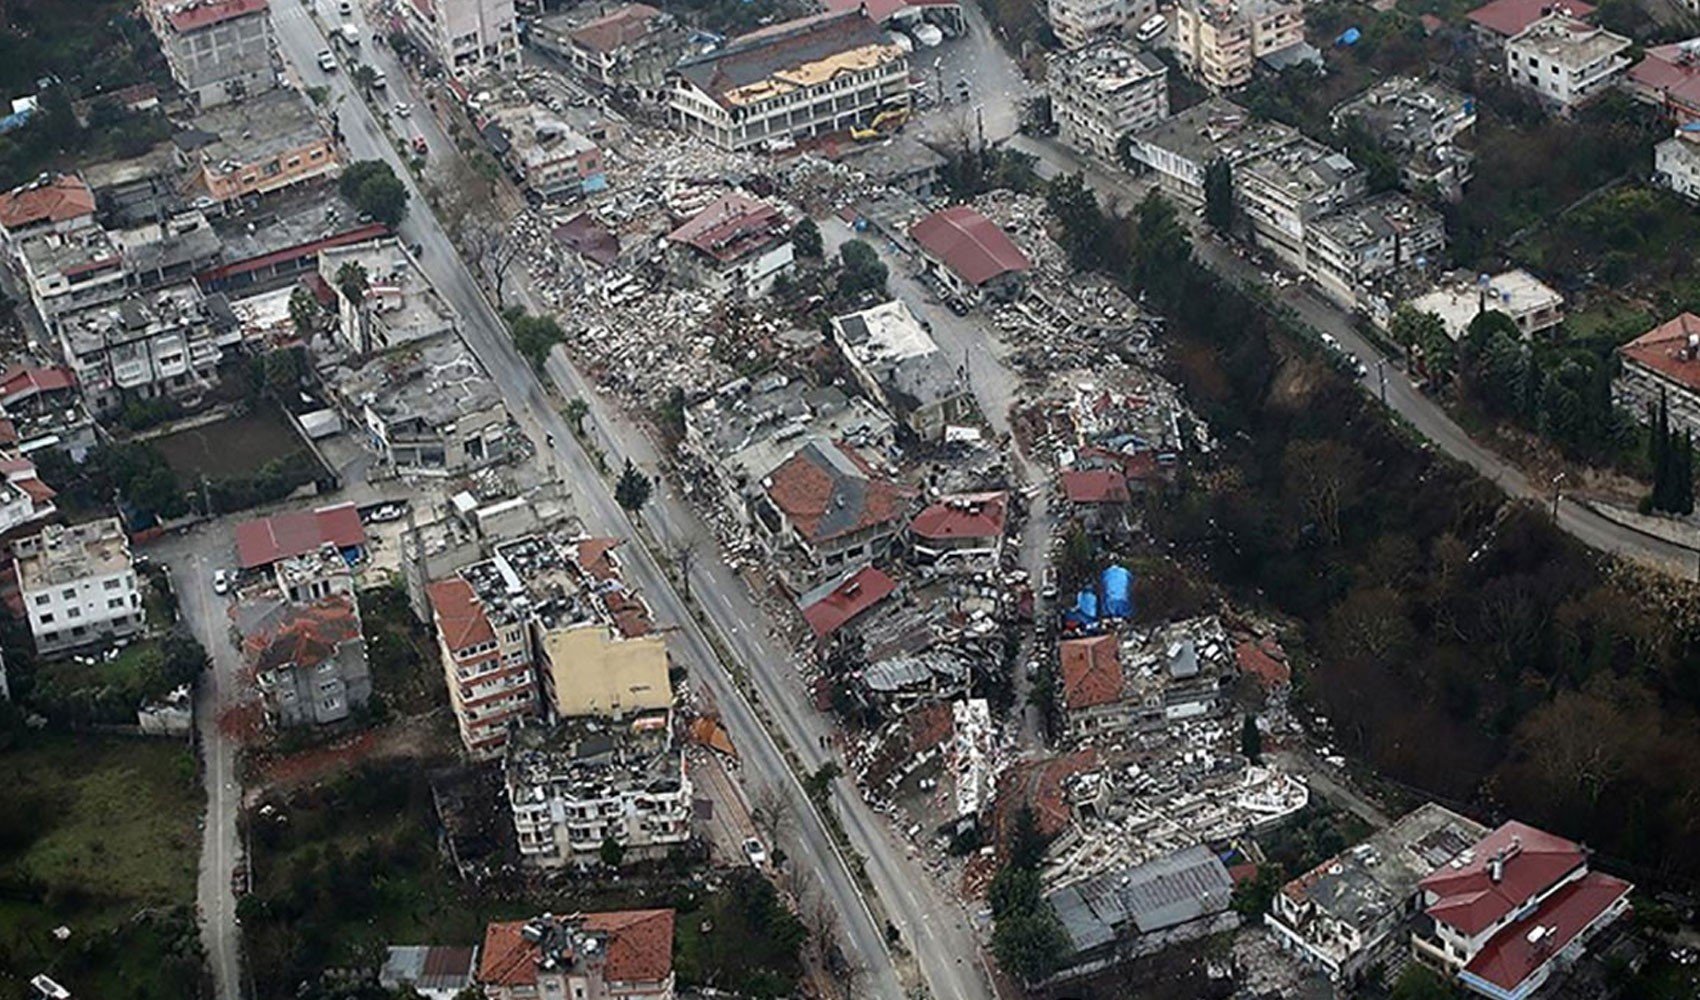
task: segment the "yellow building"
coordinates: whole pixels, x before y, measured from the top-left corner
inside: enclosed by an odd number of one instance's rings
[[[619,718],[644,712],[670,709],[673,699],[665,641],[659,634],[623,639],[613,629],[595,622],[547,631],[542,640],[542,669],[549,709],[558,718],[597,716]]]

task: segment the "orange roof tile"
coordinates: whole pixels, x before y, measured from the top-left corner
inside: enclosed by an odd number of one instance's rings
[[[1690,312],[1684,312],[1618,348],[1624,361],[1641,365],[1690,390],[1700,391],[1700,350],[1690,349],[1691,340],[1700,342],[1700,317]]]
[[[495,641],[495,633],[470,583],[460,577],[430,583],[427,592],[439,630],[448,649],[454,651]]]
[[[1060,656],[1065,706],[1070,709],[1082,709],[1115,702],[1122,697],[1123,676],[1119,658],[1119,642],[1113,634],[1089,638],[1066,640],[1060,643]]]
[[[0,197],[0,227],[15,229],[39,223],[57,223],[94,213],[95,199],[92,191],[82,179],[74,175],[61,174],[46,183],[34,182],[13,189]]]

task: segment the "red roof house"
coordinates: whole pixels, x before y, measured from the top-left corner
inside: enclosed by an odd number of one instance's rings
[[[802,615],[818,639],[825,639],[835,631],[892,594],[897,585],[886,573],[872,566],[866,566],[838,581],[824,585],[803,595],[798,602]]]
[[[1620,347],[1619,354],[1626,367],[1641,370],[1656,376],[1660,381],[1670,383],[1672,388],[1700,393],[1700,316],[1684,312]]]
[[[762,201],[734,191],[713,202],[667,235],[668,241],[689,246],[720,263],[729,263],[767,246],[783,235],[785,220],[776,208]]]
[[[1627,77],[1627,87],[1639,100],[1662,107],[1676,123],[1683,124],[1700,116],[1700,63],[1683,51],[1681,42],[1647,48],[1644,58],[1631,68]]]
[[[1275,658],[1270,652],[1251,640],[1244,640],[1235,647],[1236,660],[1242,673],[1256,678],[1260,685],[1267,690],[1286,686],[1291,681],[1291,669],[1287,664]]]
[[[0,374],[0,405],[11,406],[22,403],[39,395],[72,390],[75,386],[75,378],[70,369],[62,366],[43,367],[19,364],[13,364]]]
[[[1585,20],[1595,12],[1595,6],[1580,0],[1571,0],[1556,3],[1552,0],[1494,0],[1469,12],[1466,16],[1481,36],[1499,41],[1511,38],[1521,33],[1533,23],[1552,13],[1563,12],[1576,19]]]
[[[95,208],[95,197],[88,185],[77,175],[59,174],[46,181],[35,181],[18,187],[0,196],[0,227],[11,234],[37,227],[47,227],[84,219],[92,221]]]
[[[674,976],[673,953],[675,911],[668,909],[587,913],[580,916],[491,923],[487,927],[476,978],[493,1000],[543,994],[566,996],[565,980],[569,977],[590,979],[594,996],[608,995],[608,984],[621,984],[621,996],[645,997],[671,994]]]
[[[958,205],[930,214],[911,227],[910,235],[928,256],[966,288],[979,289],[1007,275],[1019,276],[1032,268],[1029,259],[995,223],[970,206]]]
[[[166,13],[166,20],[177,32],[186,33],[207,28],[242,17],[266,12],[270,6],[268,0],[204,0],[199,3],[177,6]]]
[[[1122,471],[1112,469],[1065,470],[1061,475],[1061,481],[1066,498],[1072,504],[1125,504],[1131,499],[1126,476]]]
[[[1070,710],[1080,710],[1117,702],[1122,698],[1123,675],[1119,657],[1119,641],[1113,634],[1088,638],[1064,640],[1059,645],[1064,706]]]
[[[869,469],[839,443],[816,441],[804,446],[773,471],[764,482],[767,499],[806,544],[819,548],[841,540],[893,533],[914,491],[871,475]]]
[[[634,3],[587,22],[569,33],[572,42],[579,47],[600,54],[613,54],[648,34],[654,21],[661,16],[661,10],[643,3]]]
[[[447,649],[456,651],[495,642],[495,633],[473,587],[465,579],[455,577],[431,583],[426,590],[437,626]]]
[[[948,496],[925,508],[911,521],[908,529],[918,548],[939,551],[961,549],[996,549],[1004,538],[1007,520],[1008,492],[992,492]]]
[[[248,521],[238,525],[235,532],[239,564],[244,570],[267,566],[279,560],[314,552],[328,543],[345,552],[362,549],[366,543],[366,535],[355,504],[350,502],[311,511],[293,511]]]

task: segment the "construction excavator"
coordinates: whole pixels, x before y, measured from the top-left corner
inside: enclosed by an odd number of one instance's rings
[[[894,133],[909,121],[911,110],[907,105],[888,105],[876,114],[866,126],[852,127],[850,137],[859,142],[874,141]]]

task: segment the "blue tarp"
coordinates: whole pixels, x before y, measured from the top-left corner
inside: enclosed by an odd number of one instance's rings
[[[1106,618],[1130,618],[1133,610],[1131,597],[1132,575],[1127,568],[1117,565],[1112,565],[1104,570],[1101,576],[1101,586],[1103,594],[1103,612]]]
[[[1356,44],[1361,38],[1361,32],[1359,28],[1355,27],[1349,28],[1338,37],[1335,44],[1339,46],[1351,46]]]
[[[1087,623],[1095,622],[1099,614],[1099,604],[1097,594],[1090,590],[1081,590],[1077,596],[1076,609]]]

